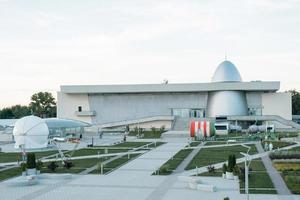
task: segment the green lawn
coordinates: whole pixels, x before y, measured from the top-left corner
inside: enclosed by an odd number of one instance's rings
[[[275,194],[277,193],[269,176],[260,158],[255,160],[252,160],[250,167],[251,171],[249,177],[249,188],[253,188],[249,190],[250,193],[255,194]],[[216,172],[210,172],[212,173],[207,172],[200,174],[197,175],[199,176],[207,176],[220,177],[222,176],[222,172],[221,168],[214,171]],[[241,193],[244,193],[244,180],[240,180],[240,187]],[[244,163],[241,163],[237,165],[241,166],[239,167],[244,167]]]
[[[0,163],[12,162],[16,162],[17,160],[21,161],[22,157],[21,159],[21,153],[6,153],[0,152]],[[49,150],[51,151],[46,151],[34,152],[36,156],[37,159],[47,156],[55,154],[59,153],[57,152],[59,151]]]
[[[242,152],[247,152],[248,149],[239,145],[235,146],[217,147],[211,148],[207,148],[201,149],[198,153],[192,160],[186,168],[186,170],[193,169],[197,167],[201,167],[210,165],[222,162],[227,161],[229,155],[233,154],[238,158],[242,157],[243,156],[239,153]],[[257,151],[255,145],[248,145],[252,147],[249,153],[249,154],[253,154],[257,153]]]
[[[288,187],[293,194],[300,194],[300,162],[274,162],[273,165],[278,171],[280,171],[283,178]]]
[[[0,172],[0,181],[2,181],[16,176],[20,176],[22,172],[20,169],[21,168],[10,168],[12,169],[5,170]]]
[[[90,148],[79,149],[74,152],[73,157],[79,156],[92,155],[97,155],[99,151],[100,154],[104,154],[105,148],[108,149],[108,153],[114,153],[125,152],[133,148],[135,148],[148,144],[150,144],[150,142],[123,142],[125,143],[121,143],[111,146],[102,146]],[[21,154],[19,153],[6,153],[0,152],[0,163],[12,162],[16,162],[18,160],[22,161],[21,160]],[[48,150],[50,151],[46,151],[34,152],[36,156],[37,159],[48,156],[59,153],[55,150]],[[161,142],[157,142],[157,146],[165,144]],[[149,148],[154,147],[154,143],[153,145],[149,145]],[[121,149],[116,149],[119,147]],[[128,148],[129,149],[124,149],[124,148]],[[109,148],[114,147],[111,149]]]
[[[300,133],[299,133],[293,132],[295,133],[277,133],[279,137],[282,137],[280,138],[285,137],[298,137],[300,134]]]
[[[112,161],[112,162],[107,163],[109,164],[104,165],[103,172],[105,174],[109,173],[117,168],[118,168],[126,163],[140,155],[141,154],[131,154],[129,160],[127,155]],[[98,166],[100,167],[95,170],[90,173],[92,174],[100,174],[101,172],[100,165]]]
[[[97,159],[99,158],[86,159],[74,160],[70,161],[75,165],[71,168],[69,169],[64,168],[62,162],[58,161],[56,163],[60,166],[54,171],[56,172],[52,172],[51,170],[49,170],[47,166],[50,163],[44,163],[44,164],[41,171],[43,173],[79,173],[83,171],[88,168],[95,166],[98,163],[108,159],[112,157],[106,157]]]
[[[166,131],[160,132],[162,131],[143,131],[139,133],[134,131],[131,131],[129,134],[129,136],[137,136],[139,134],[141,139],[149,139],[153,138],[153,139],[157,138],[161,138],[161,134]]]
[[[189,146],[191,147],[195,147],[199,145],[201,142],[197,141],[193,141],[195,142],[191,142]],[[187,146],[188,146],[188,145],[187,144]]]
[[[283,171],[282,175],[284,180],[286,183],[288,187],[293,194],[298,194],[299,196],[300,192],[300,171]]]
[[[167,175],[172,174],[173,170],[175,170],[181,163],[193,150],[191,149],[182,149],[173,156],[174,157],[170,159],[160,167],[159,171],[159,175]],[[157,174],[157,172],[152,173],[155,174]]]

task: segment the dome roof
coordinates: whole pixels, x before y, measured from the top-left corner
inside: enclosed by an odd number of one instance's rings
[[[239,72],[233,63],[229,61],[225,60],[220,64],[219,65],[216,70],[213,76],[212,81],[213,82],[241,82],[242,80],[241,76]]]
[[[32,149],[43,148],[47,147],[49,131],[46,123],[41,118],[34,116],[26,116],[16,121],[13,131],[13,135],[16,143],[15,144],[15,148],[20,148],[18,147],[22,146],[26,149]]]

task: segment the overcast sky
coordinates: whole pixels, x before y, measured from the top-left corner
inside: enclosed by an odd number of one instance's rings
[[[209,82],[217,65],[224,60],[224,55],[226,51],[229,58],[238,68],[244,81],[259,80],[271,81],[277,80],[282,82],[281,87],[282,91],[293,88],[300,89],[300,0],[294,0],[181,0],[79,0],[0,0],[0,108],[16,104],[27,104],[30,100],[30,96],[36,91],[49,91],[56,94],[62,84],[123,84],[146,83],[161,83],[164,79],[168,79],[170,83],[193,82]]]

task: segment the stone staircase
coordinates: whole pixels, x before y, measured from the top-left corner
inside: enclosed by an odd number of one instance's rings
[[[174,124],[172,128],[173,131],[187,131],[189,130],[189,126],[190,122],[192,119],[193,118],[186,118],[176,117],[174,120]]]

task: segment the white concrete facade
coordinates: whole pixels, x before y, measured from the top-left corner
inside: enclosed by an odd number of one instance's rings
[[[81,106],[83,111],[89,111],[90,109],[90,105],[88,99],[88,94],[69,94],[61,92],[57,92],[57,116],[60,118],[72,119],[86,122],[91,123],[91,116],[79,116],[75,113],[78,111],[78,107]]]

